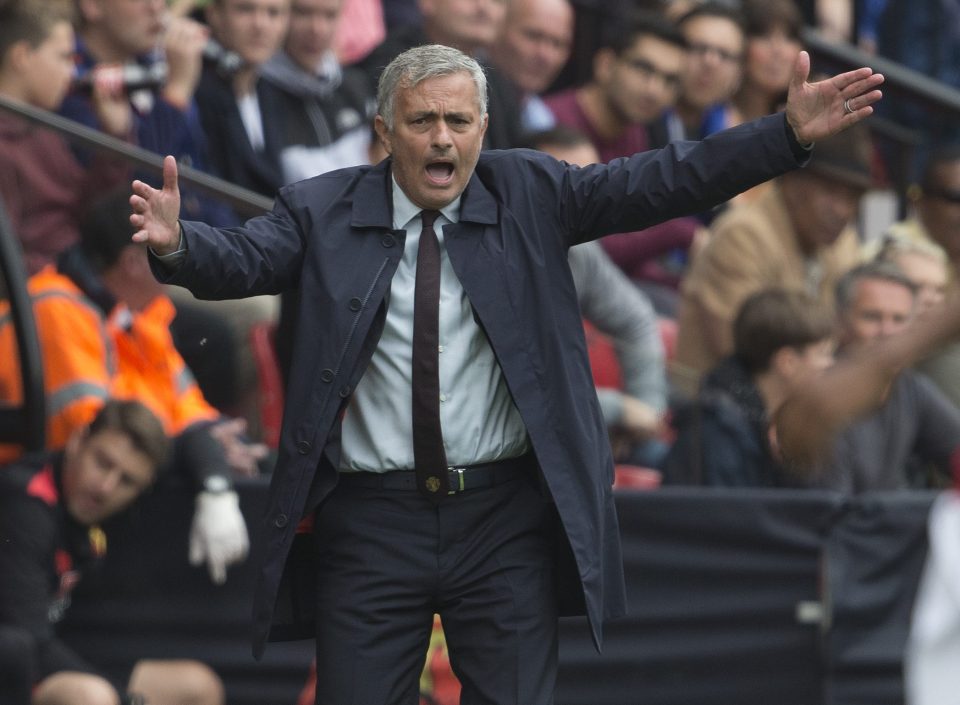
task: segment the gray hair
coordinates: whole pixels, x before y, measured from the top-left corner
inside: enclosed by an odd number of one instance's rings
[[[895,263],[884,261],[872,261],[859,265],[846,272],[836,284],[835,293],[836,310],[841,314],[849,310],[854,298],[856,290],[860,282],[867,280],[879,280],[901,285],[915,295],[917,288],[914,284]]]
[[[378,112],[388,130],[392,131],[394,126],[394,112],[398,90],[414,87],[427,79],[464,72],[470,76],[476,87],[477,105],[481,118],[487,113],[487,81],[483,70],[477,61],[455,48],[433,44],[412,48],[398,55],[383,71],[378,82],[377,98]]]

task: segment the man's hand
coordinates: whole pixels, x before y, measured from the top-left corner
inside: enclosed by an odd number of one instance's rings
[[[247,556],[249,545],[248,533],[239,507],[237,494],[233,491],[215,492],[202,491],[196,496],[195,511],[189,536],[189,563],[196,566],[206,562],[211,580],[218,585],[225,583],[228,566],[241,561]]]
[[[132,237],[133,242],[146,243],[157,255],[166,255],[177,251],[180,241],[180,228],[179,223],[180,201],[177,166],[174,157],[167,155],[163,163],[163,188],[158,190],[139,180],[132,181],[133,195],[129,198],[133,212],[130,217],[130,222],[137,230]]]
[[[234,418],[216,424],[210,430],[210,434],[222,444],[227,462],[235,473],[247,477],[254,477],[259,475],[259,461],[268,456],[269,450],[265,444],[250,442],[245,436],[247,425],[246,419]]]
[[[868,66],[848,72],[814,83],[808,83],[810,68],[810,57],[806,51],[801,51],[796,61],[793,76],[789,88],[786,109],[786,118],[800,144],[806,145],[826,138],[857,123],[873,113],[872,105],[882,98],[882,92],[876,88],[884,82],[883,74],[875,74]]]
[[[192,99],[201,75],[203,50],[209,38],[209,30],[203,25],[187,17],[172,15],[164,35],[163,44],[168,67],[168,77],[163,89],[163,96],[170,102],[186,110]]]
[[[130,139],[134,120],[132,107],[123,83],[121,64],[97,64],[92,70],[92,104],[102,130],[112,136],[125,140]]]

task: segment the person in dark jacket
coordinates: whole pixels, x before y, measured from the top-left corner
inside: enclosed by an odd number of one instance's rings
[[[673,483],[736,487],[773,487],[799,484],[798,478],[789,477],[780,461],[771,427],[773,416],[790,393],[832,363],[832,321],[829,312],[807,293],[779,289],[765,289],[749,297],[740,309],[734,323],[734,352],[706,375],[696,399],[678,411],[674,419],[677,435],[666,462],[665,481]]]
[[[401,54],[383,71],[378,92],[377,134],[391,156],[377,165],[340,170],[281,189],[272,212],[229,231],[180,220],[176,162],[165,158],[162,190],[136,180],[130,201],[136,240],[152,247],[154,274],[209,298],[240,297],[298,286],[301,297],[279,457],[264,525],[264,559],[255,607],[255,654],[260,654],[272,623],[274,638],[317,638],[318,702],[406,703],[414,701],[435,612],[440,614],[465,702],[540,705],[553,702],[557,667],[559,614],[587,614],[598,647],[604,621],[623,614],[626,600],[612,488],[614,463],[593,385],[568,257],[569,246],[607,234],[640,228],[714,203],[805,162],[809,145],[870,115],[882,79],[867,68],[808,84],[809,56],[798,60],[787,111],[712,138],[578,169],[529,149],[480,153],[487,122],[485,76],[477,61],[450,47],[426,45]]]
[[[159,419],[137,401],[109,401],[88,426],[75,431],[63,452],[25,458],[0,469],[0,609],[0,699],[8,705],[114,705],[120,702],[117,691],[125,691],[124,702],[223,704],[223,685],[210,668],[196,661],[138,660],[125,687],[116,688],[82,657],[56,637],[56,625],[69,607],[73,587],[104,557],[108,542],[100,523],[124,510],[153,485],[168,454],[168,442]]]

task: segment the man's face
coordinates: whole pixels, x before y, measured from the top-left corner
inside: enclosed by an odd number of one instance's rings
[[[502,29],[506,14],[506,0],[419,0],[419,6],[424,19],[427,31],[432,41],[453,46],[468,54],[473,54],[479,49],[489,47],[496,41]]]
[[[99,46],[105,43],[110,46],[102,46],[110,55],[96,57],[103,61],[125,61],[144,54],[154,49],[159,43],[163,34],[167,8],[165,0],[80,0],[79,6],[83,17],[96,31],[100,41]]]
[[[846,311],[839,312],[844,343],[870,343],[899,333],[909,324],[914,312],[914,296],[912,291],[899,283],[882,279],[862,279],[856,284],[851,301]]]
[[[919,204],[919,213],[925,227],[934,241],[941,245],[948,254],[952,262],[960,261],[960,160],[952,162],[946,162],[937,166],[931,176],[931,183],[924,192]]]
[[[388,130],[380,115],[375,118],[376,131],[393,159],[392,166],[394,178],[410,200],[422,209],[438,209],[450,203],[462,193],[476,165],[487,124],[487,115],[481,116],[478,109],[476,86],[469,74],[462,72],[428,79],[412,87],[398,89],[395,104],[393,130]]]
[[[809,254],[834,243],[843,231],[853,220],[858,211],[862,190],[812,171],[795,171],[782,178],[783,190],[790,218],[795,228],[801,249]]]
[[[333,46],[335,32],[338,25],[343,0],[292,0],[289,28],[285,44],[286,51],[295,62],[304,69],[311,72],[315,70],[324,56]]]
[[[567,0],[512,0],[503,31],[493,50],[497,64],[524,93],[539,94],[544,92],[552,83],[568,59],[572,45],[574,22],[573,10]]]
[[[726,18],[705,16],[692,19],[683,24],[681,30],[689,45],[689,57],[683,77],[682,98],[684,103],[702,111],[714,104],[727,101],[737,89],[741,77],[744,37],[740,28],[732,21]]]
[[[288,27],[290,0],[216,0],[207,7],[207,17],[216,38],[227,48],[237,53],[248,66],[256,67],[262,65],[280,48]]]
[[[31,104],[49,111],[58,110],[70,86],[75,66],[74,59],[75,45],[73,27],[67,22],[60,22],[53,26],[48,37],[35,47],[30,48],[23,69],[26,73],[25,84],[29,93],[27,100]]]
[[[619,120],[631,124],[652,122],[676,101],[686,55],[682,48],[653,36],[644,35],[618,57],[608,50],[599,53],[595,65],[596,78],[605,96],[607,105],[616,113]]]
[[[75,433],[68,443],[65,453],[63,476],[64,503],[68,512],[75,520],[84,525],[97,524],[131,504],[153,482],[155,475],[155,466],[148,456],[136,449],[127,434],[107,428],[91,436],[83,432]]]

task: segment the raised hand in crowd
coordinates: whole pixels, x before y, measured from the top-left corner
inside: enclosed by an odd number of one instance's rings
[[[123,83],[122,67],[118,64],[103,64],[98,66],[91,72],[92,84],[91,89],[92,105],[102,130],[112,136],[126,140],[130,138],[133,128],[133,111]]]
[[[203,61],[203,51],[209,38],[209,28],[191,18],[171,13],[163,39],[163,48],[165,53],[168,71],[167,79],[163,89],[164,98],[175,105],[185,108],[190,102],[195,92],[200,79]]]

